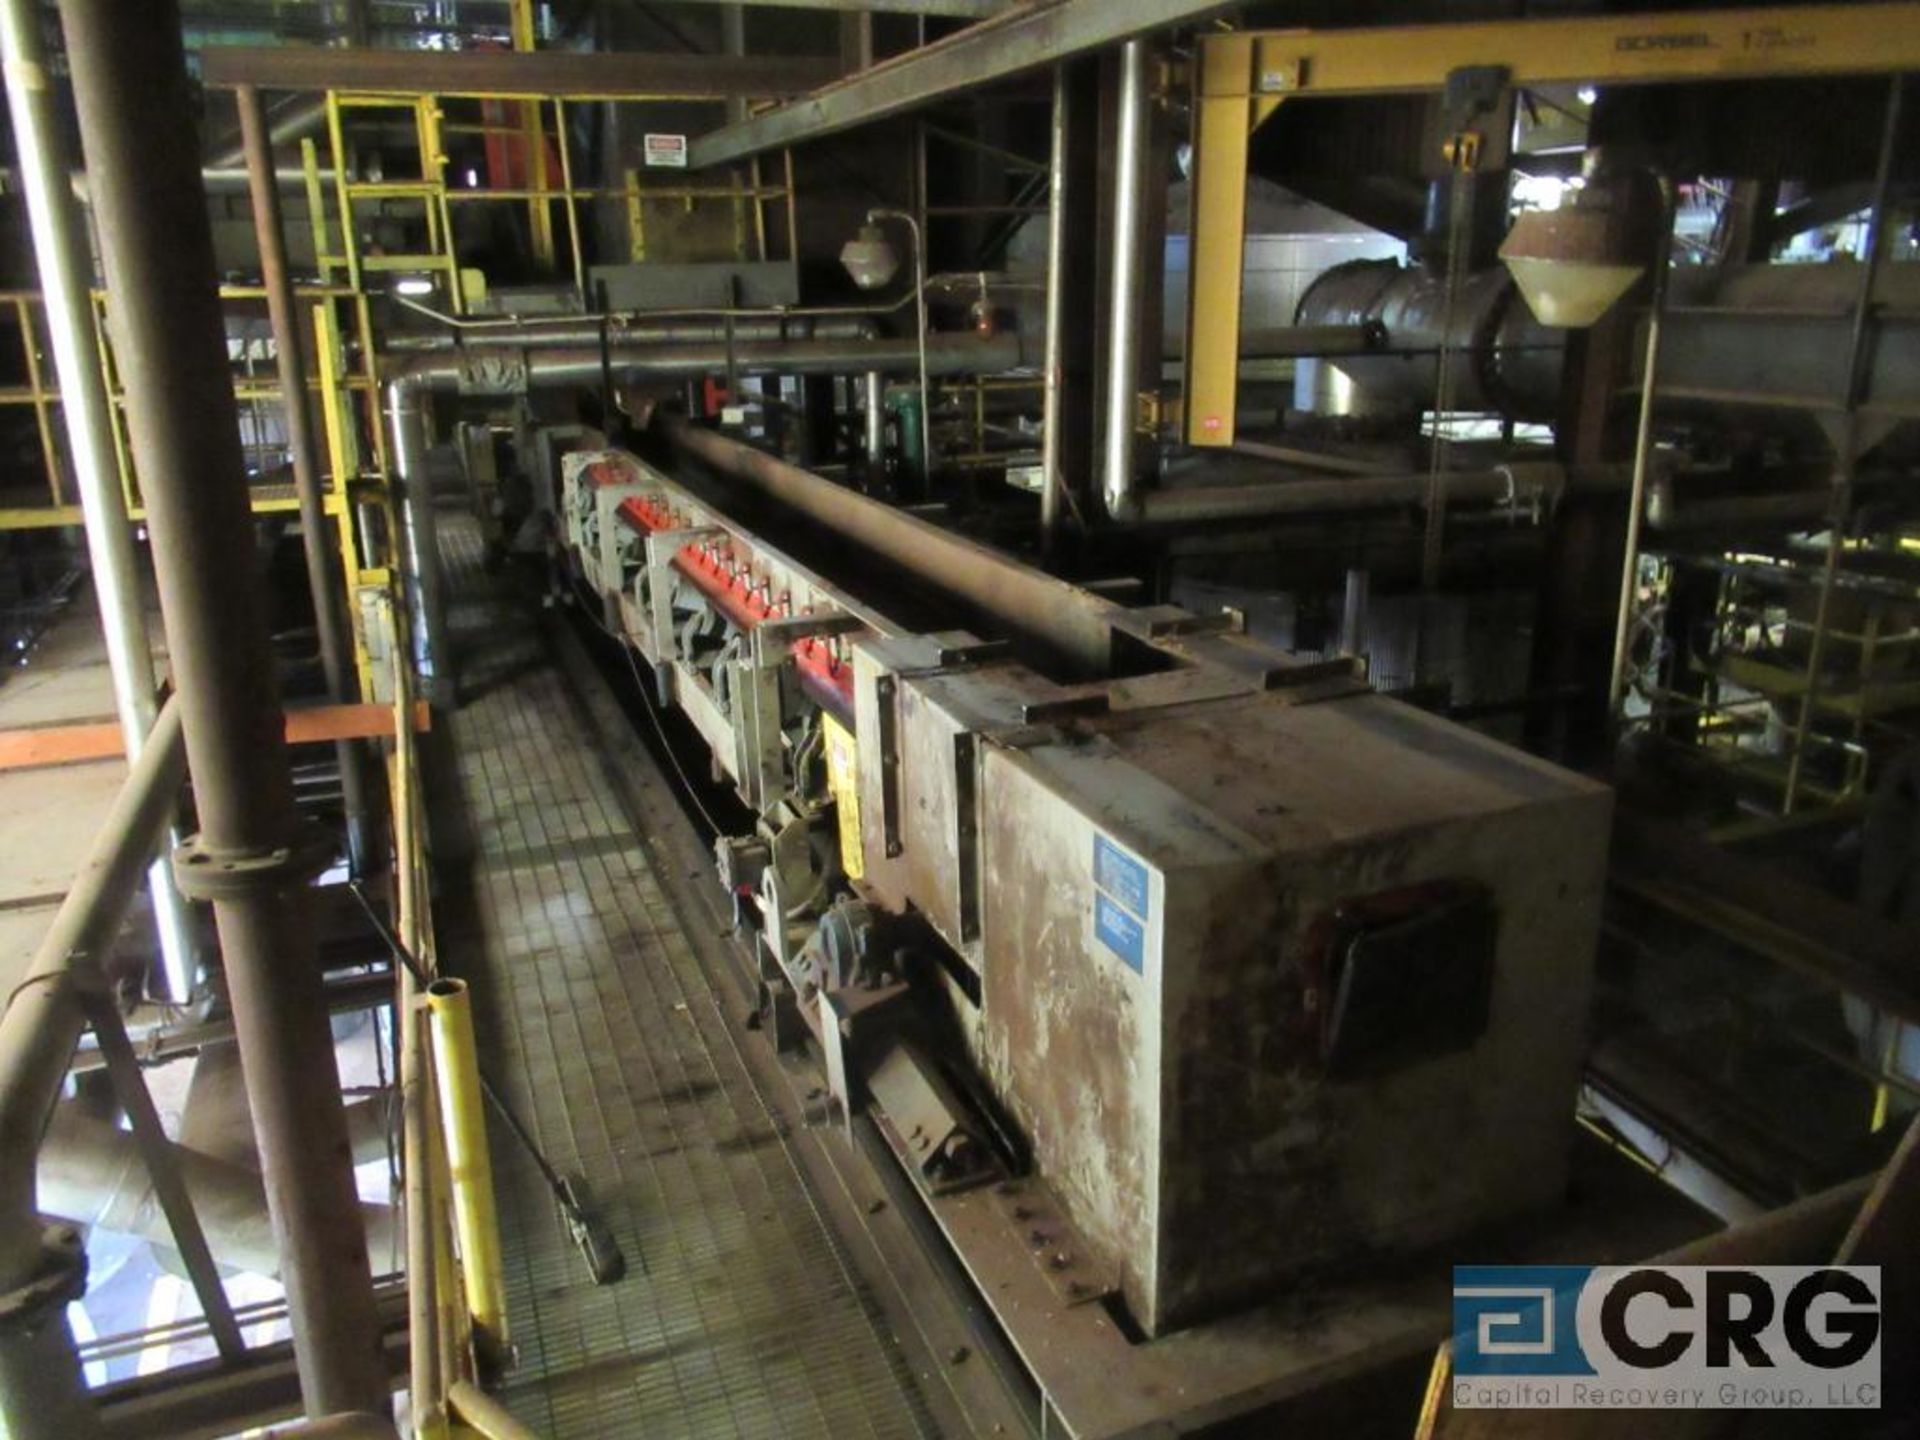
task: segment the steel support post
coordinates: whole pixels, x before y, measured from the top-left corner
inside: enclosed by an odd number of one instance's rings
[[[286,252],[281,207],[273,170],[272,137],[257,89],[241,85],[236,94],[262,278],[275,345],[277,371],[286,417],[288,445],[299,508],[304,556],[321,661],[329,698],[338,704],[356,701],[358,693],[349,633],[334,582],[340,572],[333,549],[307,389],[307,369]],[[354,741],[341,741],[337,746],[348,849],[356,873],[365,873],[374,862],[362,748]]]
[[[116,453],[109,405],[95,336],[91,294],[92,266],[74,208],[42,40],[40,9],[32,0],[0,0],[0,54],[6,65],[8,101],[67,434],[118,718],[130,763],[139,756],[156,714],[154,672],[144,612],[139,564]],[[164,859],[150,867],[148,875],[166,1000],[189,1000],[198,969],[189,915]]]
[[[867,371],[862,380],[862,396],[865,458],[873,475],[878,477],[884,468],[886,447],[885,376],[879,371]]]
[[[1065,485],[1062,463],[1062,389],[1068,232],[1070,96],[1066,66],[1057,67],[1054,71],[1050,134],[1046,296],[1042,450],[1041,539],[1043,557],[1050,560],[1057,547]]]
[[[365,1238],[352,1177],[350,1146],[306,893],[313,858],[300,838],[274,680],[222,315],[214,286],[215,260],[189,101],[177,3],[128,6],[109,0],[63,0],[61,7],[136,461],[143,489],[201,830],[176,856],[176,870],[213,901],[270,1211],[285,1260],[283,1275],[306,1409],[310,1415],[387,1409],[388,1395]]]
[[[1156,182],[1154,131],[1153,56],[1148,42],[1135,38],[1121,48],[1115,101],[1111,217],[1111,260],[1108,275],[1107,381],[1103,396],[1101,484],[1106,513],[1117,520],[1131,518],[1137,509],[1139,408],[1149,354],[1157,377],[1159,305],[1151,300],[1160,266],[1155,252],[1164,235],[1164,194]]]

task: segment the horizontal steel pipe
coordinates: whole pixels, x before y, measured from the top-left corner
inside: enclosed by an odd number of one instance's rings
[[[713,344],[777,341],[879,340],[880,324],[871,316],[822,316],[765,314],[724,319],[634,319],[609,317],[607,338],[613,347],[703,342]],[[602,331],[595,317],[572,315],[506,320],[460,321],[455,328],[440,332],[387,338],[387,354],[450,353],[464,345],[478,347],[511,346],[530,350],[599,345]]]
[[[815,374],[914,373],[920,360],[913,339],[789,339],[677,342],[614,334],[609,341],[615,377],[681,379],[725,372]],[[442,393],[511,394],[533,387],[571,383],[598,384],[603,371],[597,329],[589,343],[559,345],[512,343],[468,346],[456,352],[416,356],[388,368],[389,384]],[[960,333],[929,337],[928,373],[939,375],[995,373],[1016,369],[1033,360],[1019,336]]]
[[[1014,634],[1043,644],[1089,675],[1103,675],[1111,665],[1111,621],[1117,607],[1110,602],[1020,562],[996,550],[944,530],[909,513],[872,499],[664,411],[656,413],[655,426],[672,445],[728,478],[747,484],[879,557],[1003,623]]]

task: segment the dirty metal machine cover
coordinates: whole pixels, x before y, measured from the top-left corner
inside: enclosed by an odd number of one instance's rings
[[[1099,603],[1116,645],[1154,657],[1144,674],[1061,683],[965,633],[912,634],[630,455],[569,457],[568,496],[570,547],[582,572],[711,741],[726,739],[679,619],[702,602],[696,570],[724,545],[731,578],[836,621],[853,755],[841,781],[842,848],[863,905],[925,917],[958,959],[935,975],[949,993],[972,1069],[1029,1146],[1032,1164],[1141,1329],[1152,1336],[1222,1312],[1300,1276],[1341,1273],[1563,1199],[1612,799],[1606,789],[1370,690],[1342,664],[1305,664],[1239,634],[1229,619]],[[727,683],[722,704],[772,694],[787,709],[813,704],[805,687],[753,685]],[[859,1064],[885,1105],[885,1054]]]

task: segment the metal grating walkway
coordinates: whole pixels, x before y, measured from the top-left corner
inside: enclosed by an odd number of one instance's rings
[[[588,727],[529,614],[482,566],[478,527],[448,511],[440,523],[464,702],[449,723],[469,854],[441,859],[440,950],[444,964],[474,981],[484,1061],[560,1170],[582,1174],[628,1257],[628,1278],[608,1288],[592,1286],[534,1168],[496,1125],[493,1138],[513,1336],[521,1359],[501,1393],[518,1416],[547,1436],[911,1437],[935,1432],[910,1370],[810,1198],[779,1128],[742,1065],[651,851],[601,767]]]

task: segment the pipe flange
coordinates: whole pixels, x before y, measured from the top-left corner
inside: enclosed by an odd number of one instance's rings
[[[172,852],[172,867],[177,887],[189,899],[211,901],[234,899],[272,890],[304,885],[323,873],[334,860],[336,848],[331,838],[317,826],[307,824],[293,843],[273,848],[215,850],[197,833],[184,839]]]
[[[79,1230],[67,1224],[47,1225],[42,1233],[40,1265],[33,1276],[20,1286],[0,1296],[0,1331],[34,1328],[48,1314],[83,1296],[89,1264]]]

